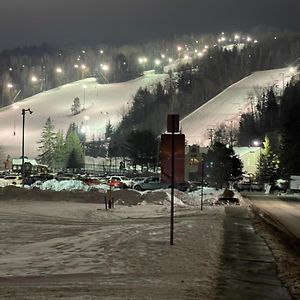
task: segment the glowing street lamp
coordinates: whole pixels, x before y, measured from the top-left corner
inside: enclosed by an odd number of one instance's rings
[[[290,67],[289,69],[289,73],[292,74],[296,73],[295,72],[295,68],[294,67]]]
[[[32,76],[31,79],[32,82],[35,83],[38,81],[38,80],[36,76]]]
[[[103,65],[102,66],[102,70],[104,71],[108,71],[109,70],[109,66],[105,64]]]
[[[56,71],[58,74],[62,73],[62,69],[58,67],[57,69],[56,67]]]
[[[138,60],[140,64],[144,64],[147,63],[148,59],[145,57],[140,57]]]
[[[105,74],[106,73],[109,71],[109,66],[106,64],[101,64],[100,67],[100,75],[103,77],[107,84],[108,82],[109,84],[109,81]]]
[[[162,62],[158,59],[157,58],[154,62],[156,66],[159,66],[161,63]]]
[[[239,40],[240,38],[241,37],[237,34],[235,34],[234,39],[235,40]]]
[[[7,87],[8,94],[9,102],[11,102],[11,98],[12,88],[14,87],[12,83],[7,83],[6,87]]]

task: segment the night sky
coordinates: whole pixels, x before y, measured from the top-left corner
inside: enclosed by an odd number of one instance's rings
[[[249,31],[257,25],[275,26],[284,29],[289,29],[300,32],[300,0],[168,0],[0,0],[0,50],[27,45],[37,45],[43,42],[55,44],[108,42],[116,42],[120,43],[166,37],[187,33],[218,33],[222,31]]]

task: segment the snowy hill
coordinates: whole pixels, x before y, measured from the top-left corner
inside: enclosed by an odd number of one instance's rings
[[[139,87],[151,86],[161,80],[165,79],[167,75],[158,75],[147,71],[144,76],[124,83],[104,84],[98,84],[95,78],[90,78],[67,84],[51,90],[35,95],[20,102],[0,110],[0,145],[4,147],[5,153],[15,157],[21,156],[22,130],[22,119],[21,110],[29,108],[35,113],[26,115],[25,120],[25,155],[29,157],[36,157],[38,154],[37,149],[41,134],[42,128],[50,115],[56,131],[60,129],[66,132],[70,123],[74,122],[87,128],[87,138],[103,136],[105,129],[105,125],[109,119],[115,125],[120,119],[122,111],[128,110],[134,96]],[[85,107],[86,110],[75,116],[71,115],[71,107],[75,96],[80,98],[81,107]]]
[[[128,109],[133,97],[140,86],[150,86],[167,77],[167,75],[156,75],[148,71],[143,77],[123,83],[107,84],[98,84],[94,78],[90,78],[72,83],[41,93],[17,103],[18,107],[9,106],[0,110],[0,145],[4,146],[6,154],[16,157],[21,156],[22,127],[21,109],[30,108],[34,113],[30,115],[26,113],[25,136],[25,156],[34,157],[38,155],[37,149],[42,129],[49,115],[55,126],[55,131],[62,129],[65,133],[70,123],[74,122],[87,128],[87,138],[103,136],[108,119],[115,125],[120,119],[121,113]],[[255,89],[261,89],[276,84],[280,89],[290,79],[291,75],[288,68],[257,72],[239,81],[228,88],[182,120],[180,124],[189,144],[197,143],[203,146],[208,144],[209,140],[208,129],[214,129],[220,124],[224,122],[229,125],[231,121],[237,122],[241,113],[248,110],[250,106],[250,96],[252,92],[252,100],[255,101]],[[85,111],[75,116],[71,115],[71,106],[75,97],[79,97],[81,105],[85,107]]]
[[[282,88],[290,79],[292,75],[289,68],[281,68],[283,69],[278,69],[256,72],[234,84],[229,87],[205,104],[180,121],[180,126],[189,144],[198,144],[202,146],[207,146],[209,143],[210,131],[216,129],[219,125],[223,123],[230,127],[232,122],[238,122],[240,117],[241,113],[248,111],[251,107],[251,105],[255,105],[255,90],[260,90],[275,85],[277,90]]]

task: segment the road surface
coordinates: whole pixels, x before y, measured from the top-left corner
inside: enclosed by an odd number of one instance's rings
[[[247,193],[247,196],[255,206],[270,215],[281,229],[292,235],[294,237],[300,242],[300,199],[285,196],[281,196],[260,194],[255,194]]]

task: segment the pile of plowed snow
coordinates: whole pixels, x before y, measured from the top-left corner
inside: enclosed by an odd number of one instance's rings
[[[103,184],[90,186],[79,180],[67,180],[59,181],[54,179],[43,182],[37,182],[31,186],[28,186],[24,189],[20,187],[8,186],[1,188],[0,199],[6,200],[11,199],[27,200],[66,201],[105,204],[105,198],[109,198],[107,191],[110,189],[108,185]],[[115,205],[123,205],[127,206],[149,204],[169,206],[171,201],[171,189],[163,189],[151,191],[143,191],[143,192],[127,189],[112,189],[112,197]],[[201,197],[203,201],[203,205],[209,206],[214,205],[218,205],[218,198],[223,192],[223,190],[215,190],[214,188],[204,187],[203,192],[203,199],[201,194],[201,190],[197,190],[189,193],[175,190],[174,197],[174,204],[178,207],[196,207],[201,205]]]

